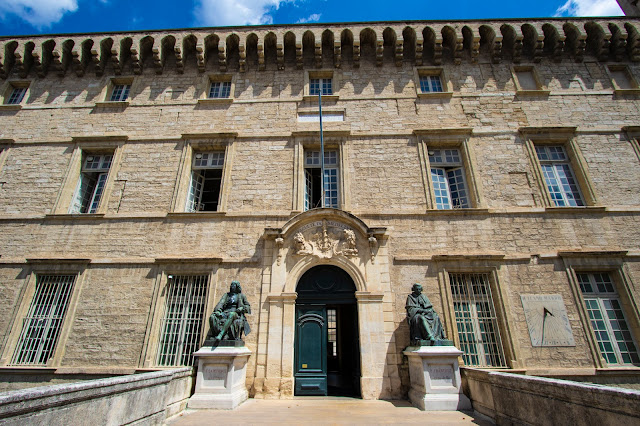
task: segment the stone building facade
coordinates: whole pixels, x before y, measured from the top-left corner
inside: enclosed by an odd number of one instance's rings
[[[317,392],[344,392],[370,399],[404,398],[410,384],[403,349],[410,344],[404,304],[413,282],[420,282],[442,320],[447,334],[465,353],[462,365],[603,382],[637,383],[640,286],[640,21],[633,18],[402,22],[220,28],[102,34],[74,34],[0,39],[0,368],[5,389],[191,364],[191,355],[208,334],[207,316],[235,278],[251,304],[247,383],[253,397],[282,398]],[[304,358],[304,324],[313,317],[318,325],[318,357]],[[318,91],[322,91],[325,174],[321,176]],[[325,181],[325,208],[320,204]]]

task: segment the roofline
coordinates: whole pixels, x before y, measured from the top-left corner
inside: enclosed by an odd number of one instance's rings
[[[271,24],[231,26],[207,27],[192,27],[146,30],[111,31],[93,32],[64,33],[20,35],[15,36],[7,35],[0,35],[0,40],[45,37],[86,36],[99,35],[132,34],[164,33],[169,32],[178,32],[189,31],[196,32],[220,30],[226,31],[269,28],[296,27],[328,27],[366,24],[371,25],[389,24],[392,25],[403,24],[432,23],[473,23],[536,21],[582,21],[605,20],[638,20],[638,17],[624,16],[600,16],[596,17],[533,17],[511,18],[466,19],[412,20],[382,21],[361,21],[322,23]]]

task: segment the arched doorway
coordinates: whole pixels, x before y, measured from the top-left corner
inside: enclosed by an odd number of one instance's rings
[[[360,396],[360,352],[358,326],[358,315],[355,294],[356,288],[352,278],[343,270],[333,265],[320,265],[311,268],[303,274],[297,285],[295,344],[295,395],[325,395]]]

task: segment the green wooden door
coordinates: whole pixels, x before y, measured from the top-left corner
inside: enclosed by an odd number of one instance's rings
[[[327,395],[327,324],[326,307],[322,305],[296,305],[296,341],[295,378],[295,395]]]

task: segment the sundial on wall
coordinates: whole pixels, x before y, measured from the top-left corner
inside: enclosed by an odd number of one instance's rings
[[[521,298],[530,337],[533,346],[576,346],[567,314],[565,305],[560,294],[522,294]]]

